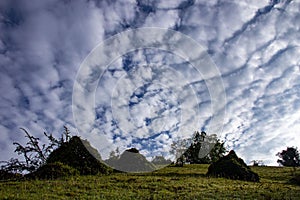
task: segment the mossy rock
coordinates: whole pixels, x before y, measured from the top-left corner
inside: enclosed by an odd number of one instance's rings
[[[236,179],[240,180],[257,182],[259,181],[259,177],[257,173],[253,172],[245,163],[242,159],[238,157],[234,151],[230,151],[228,155],[221,158],[217,161],[209,166],[207,174],[209,176],[218,177],[222,177],[232,179]]]
[[[64,143],[58,148],[51,153],[47,159],[47,164],[51,163],[60,162],[70,166],[78,170],[81,175],[109,174],[113,170],[107,166],[101,161],[101,157],[97,150],[93,148],[87,140],[82,140],[77,136],[73,136],[69,142]]]
[[[79,171],[71,167],[60,162],[54,162],[56,163],[52,163],[46,164],[37,169],[36,171],[29,174],[25,176],[26,178],[35,179],[56,179],[66,177],[74,176],[79,175]]]

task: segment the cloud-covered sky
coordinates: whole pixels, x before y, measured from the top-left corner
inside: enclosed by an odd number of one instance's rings
[[[263,160],[265,164],[276,165],[276,153],[288,146],[299,146],[300,114],[300,67],[300,2],[295,0],[255,0],[248,1],[226,0],[205,1],[189,0],[156,1],[148,0],[129,0],[115,1],[95,0],[85,1],[51,0],[45,1],[5,0],[0,2],[0,145],[1,152],[0,160],[6,160],[14,156],[12,141],[26,142],[19,127],[23,127],[36,136],[41,136],[44,131],[59,136],[63,131],[63,125],[67,125],[73,133],[98,141],[105,137],[106,141],[100,149],[100,153],[105,157],[109,150],[121,145],[125,148],[133,145],[149,155],[149,149],[157,153],[166,152],[173,139],[181,134],[178,130],[185,124],[199,118],[198,125],[195,129],[207,131],[212,118],[219,115],[222,110],[227,110],[222,124],[224,129],[217,135],[224,141],[229,149],[233,149],[248,162],[255,159]],[[169,51],[158,49],[136,49],[123,55],[115,56],[115,60],[108,66],[101,76],[95,94],[95,112],[85,118],[94,120],[93,129],[88,133],[77,133],[72,111],[73,86],[81,65],[93,49],[107,39],[123,31],[144,27],[156,27],[174,30],[186,35],[203,47],[215,64],[220,73],[226,96],[225,106],[220,103],[220,108],[212,111],[212,101],[209,89],[209,81],[205,81],[201,75],[197,76],[195,69],[187,60]],[[189,97],[193,92],[198,98]]]

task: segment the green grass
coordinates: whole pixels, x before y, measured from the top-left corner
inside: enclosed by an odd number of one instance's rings
[[[221,178],[209,178],[204,175],[207,171],[208,165],[187,165],[182,168],[178,167],[167,167],[153,173],[135,174],[129,174],[123,173],[99,176],[83,176],[73,177],[66,179],[41,181],[41,180],[0,182],[0,199],[281,199],[300,199],[300,187],[289,183],[288,182],[291,177],[291,169],[278,167],[253,167],[252,169],[259,174],[261,181],[257,183],[232,180]]]

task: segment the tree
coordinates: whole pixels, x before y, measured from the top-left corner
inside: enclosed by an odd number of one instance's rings
[[[175,155],[175,165],[178,166],[182,167],[183,165],[186,161],[184,153],[186,151],[190,144],[190,139],[180,139],[176,141],[173,141],[172,146],[171,144],[171,149],[170,153],[174,155]]]
[[[60,139],[56,139],[52,134],[47,134],[45,131],[44,134],[47,138],[50,144],[45,144],[41,145],[39,137],[35,137],[29,133],[26,129],[22,128],[20,129],[25,133],[25,137],[29,139],[25,146],[17,142],[12,143],[16,146],[15,152],[20,155],[24,155],[24,160],[22,161],[13,158],[8,161],[1,161],[6,164],[1,166],[1,169],[10,172],[14,173],[19,172],[17,173],[22,173],[23,171],[32,172],[39,168],[42,165],[46,163],[46,160],[52,151],[66,142],[70,139],[70,133],[67,127],[64,125],[64,133],[62,134]]]
[[[214,162],[215,162],[221,158],[227,152],[225,147],[224,146],[224,142],[220,142],[220,140],[216,138],[216,135],[214,135],[208,136],[203,130],[200,134],[197,130],[193,135],[192,142],[189,147],[184,154],[186,161],[191,163],[192,164],[208,164]]]
[[[297,169],[295,168],[300,166],[300,158],[299,153],[297,149],[298,148],[292,147],[287,147],[287,149],[286,150],[282,150],[282,152],[279,152],[275,155],[277,156],[281,158],[282,159],[278,159],[277,162],[278,163],[283,166],[293,167],[293,174],[296,170]]]
[[[252,160],[251,163],[253,163],[253,166],[265,166],[263,162],[263,160]]]
[[[225,144],[218,139],[217,139],[216,135],[207,135],[203,130],[200,134],[197,130],[190,139],[183,139],[176,141],[171,145],[171,149],[172,149],[170,153],[174,154],[176,159],[175,164],[178,166],[183,166],[183,164],[187,162],[193,164],[207,164],[215,162],[225,155],[227,151],[224,146]]]

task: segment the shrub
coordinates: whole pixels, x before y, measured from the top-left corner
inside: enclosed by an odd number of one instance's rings
[[[244,162],[241,158],[238,158],[234,151],[230,151],[230,153],[226,156],[220,159],[216,162],[211,164],[208,169],[207,175],[209,176],[222,177],[232,179],[237,179],[241,180],[258,182],[259,178],[258,174],[254,173]]]
[[[56,163],[52,163],[46,164],[37,169],[36,171],[26,175],[24,176],[28,178],[39,179],[55,179],[65,177],[74,176],[79,175],[79,171],[71,167],[60,162],[54,162]]]
[[[15,180],[19,179],[23,177],[22,174],[9,172],[5,170],[0,170],[0,180]]]
[[[108,174],[113,170],[101,162],[101,157],[97,150],[92,147],[87,140],[82,140],[77,136],[73,136],[69,141],[64,143],[58,148],[53,151],[49,156],[46,161],[48,164],[51,163],[60,162],[70,166],[78,170],[81,175],[94,175],[99,173],[102,174]]]
[[[291,180],[291,184],[292,183],[299,185],[300,185],[300,175],[298,175],[294,176]]]

